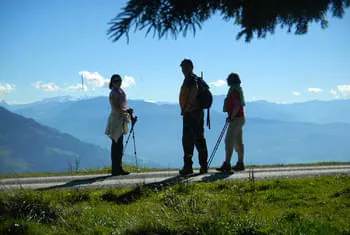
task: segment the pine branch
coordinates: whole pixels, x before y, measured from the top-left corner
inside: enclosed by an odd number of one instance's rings
[[[237,36],[237,40],[244,36],[246,42],[250,42],[255,36],[258,38],[264,38],[268,34],[273,34],[278,25],[282,28],[286,27],[289,34],[294,29],[294,34],[307,34],[309,23],[315,22],[320,24],[321,28],[324,29],[328,26],[328,22],[326,18],[327,13],[331,12],[333,17],[342,18],[344,14],[344,9],[350,7],[350,0],[272,0],[191,0],[130,0],[120,13],[109,22],[110,26],[107,33],[111,39],[115,42],[125,35],[129,43],[129,33],[132,28],[136,31],[146,30],[146,36],[153,31],[153,37],[163,38],[171,35],[176,39],[181,32],[185,37],[190,30],[195,35],[196,31],[201,29],[203,23],[215,14],[219,13],[224,21],[232,21],[234,25],[239,25],[242,29]]]

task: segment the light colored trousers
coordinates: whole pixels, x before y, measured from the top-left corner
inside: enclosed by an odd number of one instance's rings
[[[225,140],[226,160],[227,163],[230,163],[232,156],[233,150],[235,147],[235,149],[238,154],[238,161],[243,162],[244,147],[243,142],[242,132],[244,124],[245,124],[245,117],[234,117],[229,124],[226,134]]]

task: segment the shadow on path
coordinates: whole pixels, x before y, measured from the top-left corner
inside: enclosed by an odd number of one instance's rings
[[[62,185],[58,185],[47,187],[36,189],[40,191],[41,190],[59,189],[68,188],[80,185],[90,184],[98,181],[102,181],[106,179],[107,178],[112,177],[109,175],[105,176],[102,176],[91,178],[76,180],[71,181],[66,183]]]
[[[225,179],[226,178],[227,178],[233,174],[233,172],[229,173],[222,172],[218,172],[204,177],[202,179],[203,182],[212,182]]]

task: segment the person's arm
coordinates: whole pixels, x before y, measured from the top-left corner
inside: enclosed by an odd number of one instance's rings
[[[181,111],[181,115],[183,115],[185,111],[188,104],[189,91],[188,87],[187,87],[183,85],[181,88],[179,100]]]

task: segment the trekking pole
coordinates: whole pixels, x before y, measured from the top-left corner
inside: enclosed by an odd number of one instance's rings
[[[135,131],[133,130],[132,134],[133,132],[133,139],[134,151],[135,161],[136,167],[136,171],[139,172],[138,163],[136,149],[135,135]]]
[[[123,154],[128,144],[130,137],[134,130],[134,126],[133,124],[131,128],[128,136],[126,142],[124,146],[124,149]]]
[[[130,131],[124,146],[123,151],[123,156],[124,154],[124,153],[130,139],[131,133],[132,135],[134,131],[134,127],[137,120],[137,116],[133,117],[131,113],[131,125],[132,123]]]
[[[222,138],[226,130],[229,123],[227,122],[225,122],[225,124],[216,143],[216,144],[210,156],[208,163],[208,167],[209,167],[213,159],[218,148]]]

